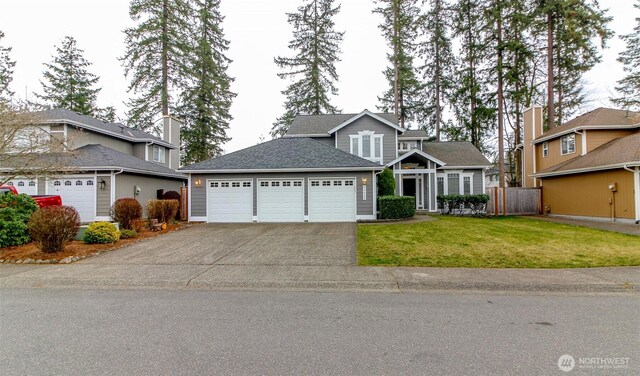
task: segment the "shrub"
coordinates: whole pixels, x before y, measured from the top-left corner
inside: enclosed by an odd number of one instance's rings
[[[80,224],[80,216],[75,208],[68,206],[51,206],[41,208],[32,214],[28,225],[30,235],[44,253],[53,253],[63,251],[66,244],[73,239],[78,232]]]
[[[112,243],[116,242],[119,238],[119,233],[115,226],[112,223],[99,221],[100,222],[94,222],[89,225],[84,234],[83,241],[89,244],[98,243],[103,244],[108,243]]]
[[[38,208],[34,199],[27,195],[23,194],[16,195],[8,193],[0,195],[0,247],[15,246],[27,243],[31,240],[29,234],[27,222],[31,216]]]
[[[395,190],[396,184],[392,169],[386,168],[378,176],[377,184],[378,186],[378,197],[387,196],[391,196],[395,195]]]
[[[437,201],[442,214],[456,214],[461,215],[467,212],[473,215],[484,215],[486,210],[486,206],[489,200],[489,195],[484,194],[468,195],[451,194],[449,195],[437,195]]]
[[[146,221],[142,219],[133,219],[135,220],[131,220],[130,225],[131,223],[131,230],[135,231],[136,233],[140,233],[147,225]]]
[[[160,223],[164,222],[168,222],[170,219],[175,218],[179,205],[179,201],[175,200],[149,200],[146,205],[147,213],[149,219],[157,219]]]
[[[380,212],[380,219],[395,219],[410,218],[414,216],[416,210],[415,197],[409,196],[382,196],[378,198],[378,208]]]
[[[127,229],[132,229],[131,225],[131,221],[142,218],[142,213],[143,209],[139,202],[133,198],[122,198],[117,200],[116,200],[112,207],[111,206],[110,214],[114,221],[119,222],[122,228]]]
[[[138,237],[138,233],[136,231],[128,229],[123,229],[121,230],[120,231],[120,239],[127,239],[134,238]]]
[[[180,216],[181,200],[180,202],[181,197],[180,193],[179,193],[175,191],[167,191],[162,196],[163,200],[177,200],[178,202],[178,209],[175,218],[176,220],[180,220]]]

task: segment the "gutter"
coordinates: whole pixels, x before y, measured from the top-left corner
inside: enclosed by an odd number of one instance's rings
[[[181,169],[177,171],[187,174],[227,174],[250,173],[274,173],[297,172],[301,173],[312,172],[328,172],[351,171],[375,171],[382,170],[386,167],[383,165],[372,167],[355,167],[333,168],[294,168],[272,169],[223,169],[225,170],[217,169],[205,169],[195,170]]]
[[[627,125],[608,126],[600,125],[584,126],[580,126],[568,129],[558,133],[546,136],[542,135],[542,136],[532,141],[533,144],[537,144],[546,141],[563,136],[568,134],[585,130],[619,130],[621,129],[626,130],[638,128],[640,127],[640,122],[639,124]]]
[[[536,173],[529,176],[540,178],[555,176],[567,175],[579,173],[590,172],[602,170],[606,170],[619,168],[623,168],[629,170],[625,167],[630,166],[640,166],[640,161],[635,162],[628,162],[609,165],[599,166],[568,170],[557,171],[546,173]]]

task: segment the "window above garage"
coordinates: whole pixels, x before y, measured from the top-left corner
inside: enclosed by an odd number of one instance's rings
[[[350,135],[350,149],[351,153],[365,159],[382,164],[383,164],[383,134],[376,134],[372,131],[362,131],[355,135]]]

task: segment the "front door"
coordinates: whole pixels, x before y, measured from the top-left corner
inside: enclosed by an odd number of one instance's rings
[[[411,196],[415,197],[416,201],[416,209],[420,210],[424,208],[423,196],[422,192],[424,191],[423,184],[423,180],[421,176],[402,176],[402,196]]]

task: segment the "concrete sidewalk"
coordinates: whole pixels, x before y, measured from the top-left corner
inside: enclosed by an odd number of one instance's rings
[[[583,220],[558,216],[541,216],[524,216],[526,217],[550,222],[561,223],[576,226],[587,227],[602,230],[623,233],[623,234],[636,235],[640,236],[640,224],[623,223],[619,222],[601,221]]]
[[[460,268],[394,268],[384,267],[279,265],[275,266],[241,265],[155,265],[133,264],[123,265],[78,263],[66,265],[0,265],[0,287],[21,288],[43,288],[123,289],[134,288],[193,289],[209,290],[220,289],[247,289],[258,290],[267,289],[290,290],[373,290],[391,292],[401,292],[405,290],[521,291],[536,292],[622,292],[634,294],[640,293],[640,267],[573,269],[482,269]]]

